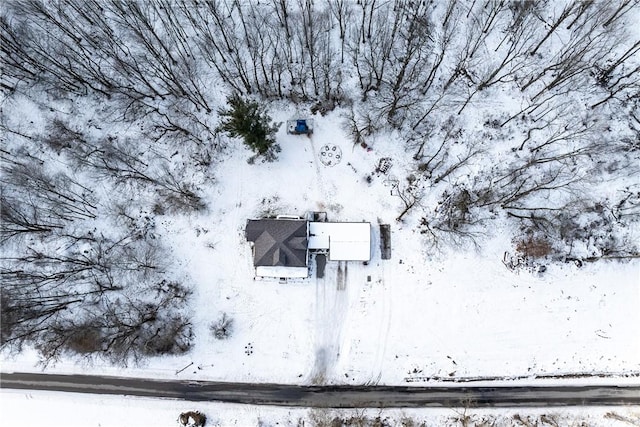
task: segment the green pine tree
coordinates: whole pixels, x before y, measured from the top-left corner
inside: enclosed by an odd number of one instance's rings
[[[280,151],[280,147],[275,143],[275,135],[281,123],[272,123],[271,117],[267,114],[266,109],[257,102],[243,99],[239,94],[233,94],[227,99],[228,107],[219,109],[218,112],[222,118],[218,130],[226,133],[232,137],[241,137],[246,145],[255,152],[257,156],[264,156],[268,161],[272,161],[276,159],[276,153]]]

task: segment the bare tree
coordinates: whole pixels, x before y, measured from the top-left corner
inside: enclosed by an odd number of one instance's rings
[[[377,5],[375,0],[360,1],[360,19],[357,27],[353,27],[348,45],[351,59],[356,68],[363,96],[366,98],[368,92],[379,90],[385,76],[386,69],[389,64],[399,29],[399,16],[394,15],[391,3]]]
[[[331,0],[329,3],[329,8],[337,23],[339,28],[340,50],[340,62],[344,64],[345,58],[344,54],[345,50],[348,24],[352,18],[352,11],[350,2],[343,0]]]

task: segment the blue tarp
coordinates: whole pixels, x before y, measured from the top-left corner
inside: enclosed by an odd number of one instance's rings
[[[307,127],[306,120],[297,120],[295,131],[298,133],[307,133],[308,128]]]

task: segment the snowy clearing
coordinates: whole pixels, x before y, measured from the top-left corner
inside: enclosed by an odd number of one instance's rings
[[[369,183],[362,177],[375,168],[378,157],[402,158],[393,141],[378,141],[374,153],[352,146],[341,132],[338,114],[316,119],[316,131],[311,140],[279,133],[278,138],[283,149],[280,161],[257,166],[246,164],[246,152],[240,151],[220,165],[213,190],[206,195],[212,208],[208,213],[159,219],[160,233],[176,260],[198,286],[193,297],[195,335],[198,340],[192,352],[185,356],[147,360],[144,369],[131,370],[148,376],[267,382],[386,384],[420,383],[434,377],[508,377],[573,374],[640,375],[640,291],[638,262],[601,262],[577,267],[572,264],[550,264],[545,274],[511,271],[502,263],[504,252],[514,250],[507,233],[488,233],[481,250],[466,248],[433,253],[425,249],[422,235],[394,221],[398,203],[382,179]],[[371,221],[373,260],[366,266],[359,262],[328,262],[324,279],[308,278],[281,283],[277,280],[254,280],[250,245],[243,236],[246,220],[270,213],[304,215],[307,210],[326,210],[331,221]],[[340,164],[330,167],[318,164],[314,148],[325,140],[340,145],[345,156]],[[234,333],[228,340],[213,339],[207,326],[223,312],[234,318]],[[380,260],[378,222],[391,224],[392,260]],[[49,369],[53,372],[82,372],[87,366],[64,361]],[[6,369],[25,370],[25,354],[5,362]],[[127,375],[127,370],[106,367],[107,371]],[[91,369],[101,371],[99,361]],[[393,168],[403,167],[398,160]]]

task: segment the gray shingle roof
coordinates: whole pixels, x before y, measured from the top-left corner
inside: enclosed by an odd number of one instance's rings
[[[262,219],[260,220],[248,220],[245,232],[247,240],[254,243],[254,266],[307,267],[307,221],[303,220],[273,219]]]

